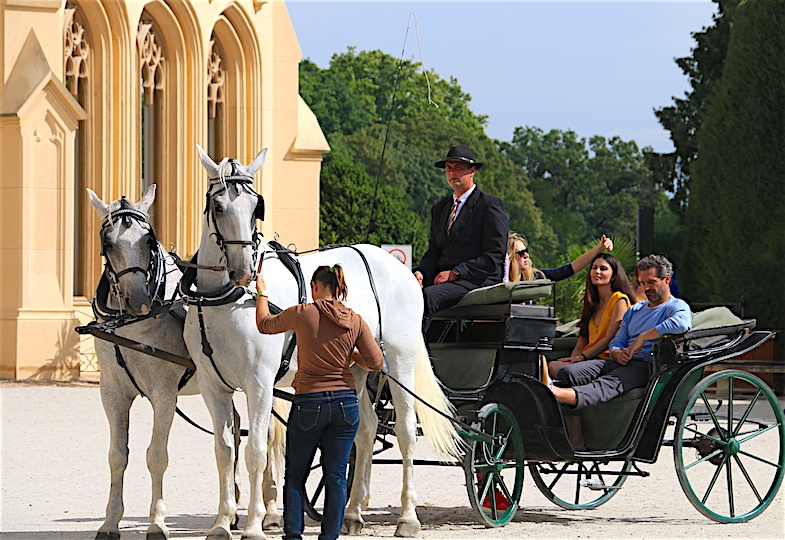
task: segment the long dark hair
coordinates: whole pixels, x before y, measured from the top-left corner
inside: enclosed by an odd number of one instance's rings
[[[341,266],[337,264],[333,266],[321,265],[314,271],[311,282],[318,282],[326,286],[332,291],[335,298],[341,301],[345,300],[348,295],[348,287],[345,281],[344,272]]]
[[[596,260],[602,258],[608,263],[612,270],[612,274],[610,285],[612,292],[621,292],[626,295],[632,304],[636,299],[636,294],[628,279],[625,271],[620,261],[612,255],[605,253],[601,253],[594,258],[589,266],[589,270],[586,277],[584,300],[579,323],[581,336],[588,337],[588,324],[592,317],[596,314],[600,301],[599,290],[597,286],[592,283],[591,276],[591,268]]]

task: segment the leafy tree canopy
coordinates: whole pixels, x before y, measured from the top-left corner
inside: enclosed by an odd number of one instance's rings
[[[690,189],[691,166],[698,156],[698,147],[695,135],[700,131],[703,113],[722,76],[731,30],[739,0],[713,0],[718,6],[718,10],[713,19],[713,25],[693,34],[696,44],[692,51],[692,55],[676,59],[677,65],[688,78],[691,89],[683,98],[673,97],[673,105],[656,109],[655,113],[661,125],[670,132],[675,149],[674,153],[664,154],[648,153],[651,168],[665,188],[673,191],[672,206],[682,215],[688,202]]]

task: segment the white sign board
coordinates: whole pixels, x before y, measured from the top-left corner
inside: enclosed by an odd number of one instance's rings
[[[381,248],[387,251],[404,264],[411,270],[412,266],[411,260],[412,256],[411,245],[402,245],[382,244]]]

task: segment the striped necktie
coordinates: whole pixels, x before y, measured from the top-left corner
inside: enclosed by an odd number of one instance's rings
[[[451,210],[447,225],[446,232],[447,236],[449,236],[454,222],[455,221],[457,209],[460,201],[455,197]]]

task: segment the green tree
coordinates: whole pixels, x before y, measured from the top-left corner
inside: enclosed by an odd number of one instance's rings
[[[674,152],[666,154],[646,152],[650,167],[663,187],[672,192],[671,206],[682,216],[689,199],[691,168],[698,156],[698,146],[695,138],[701,127],[703,113],[710,98],[722,77],[730,36],[730,32],[739,0],[711,0],[718,4],[718,10],[713,19],[713,25],[693,34],[696,44],[689,56],[676,59],[677,65],[688,78],[691,89],[683,98],[673,97],[673,105],[656,109],[655,113],[661,125],[669,132],[675,148]]]
[[[425,247],[423,243],[423,231],[427,241],[427,230],[419,216],[410,209],[400,188],[388,186],[380,186],[377,193],[373,178],[367,175],[364,169],[349,159],[347,153],[338,148],[329,159],[329,166],[321,176],[320,196],[321,200],[320,225],[320,237],[323,244],[358,242],[366,242],[378,245],[386,243],[413,244],[413,252],[423,252]],[[377,206],[383,207],[383,211],[375,212],[373,222],[369,230],[369,219],[375,194]]]
[[[630,240],[636,237],[638,204],[653,206],[660,212],[667,212],[664,193],[654,182],[643,155],[634,141],[624,141],[617,137],[609,139],[596,135],[587,141],[571,131],[550,130],[547,134],[537,127],[520,127],[515,130],[512,143],[501,143],[502,151],[531,178],[531,189],[548,225],[559,238],[554,249],[542,257],[534,256],[535,262],[541,266],[552,266],[563,263],[569,246],[584,244],[604,233],[615,239],[624,238]]]
[[[715,96],[709,103],[701,130],[698,134],[699,154],[692,170],[690,201],[686,214],[687,246],[693,264],[685,269],[684,289],[692,301],[724,302],[744,298],[747,312],[769,327],[785,330],[785,314],[776,283],[780,276],[782,255],[785,251],[785,190],[782,185],[785,174],[785,31],[785,0],[758,0],[741,3],[737,10],[722,79]]]

